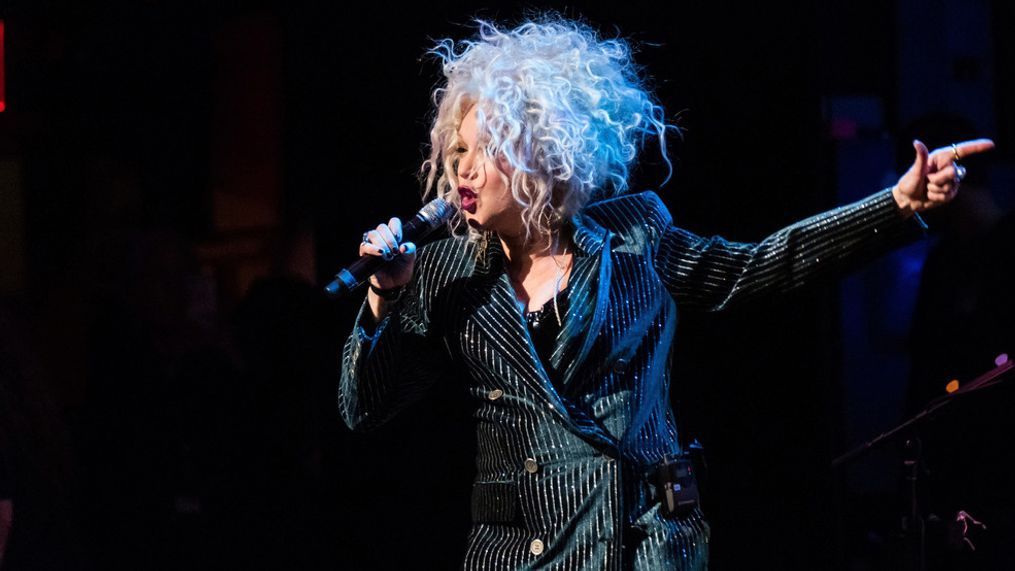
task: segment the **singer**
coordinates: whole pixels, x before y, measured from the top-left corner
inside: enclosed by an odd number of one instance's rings
[[[431,130],[430,155],[421,168],[426,188],[455,206],[451,237],[419,247],[402,240],[400,220],[394,219],[365,233],[358,252],[391,260],[374,274],[353,330],[344,345],[338,399],[341,416],[352,429],[364,430],[384,422],[452,368],[467,371],[476,406],[478,454],[472,506],[473,523],[464,563],[465,569],[704,569],[708,564],[709,528],[694,497],[693,470],[688,472],[669,399],[670,351],[678,311],[714,311],[787,290],[922,236],[926,227],[917,213],[953,200],[964,172],[960,159],[993,147],[988,139],[962,143],[932,152],[915,141],[915,162],[896,184],[858,202],[806,219],[753,244],[700,237],[674,226],[669,212],[655,192],[629,192],[628,175],[644,137],[657,136],[665,161],[668,124],[662,107],[644,86],[625,40],[600,38],[588,25],[558,17],[547,17],[509,29],[478,19],[478,36],[460,43],[443,39],[430,52],[442,63],[444,79],[433,95],[437,107]]]

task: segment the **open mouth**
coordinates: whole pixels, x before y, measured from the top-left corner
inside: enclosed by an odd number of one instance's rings
[[[458,192],[460,196],[462,209],[470,213],[474,214],[476,209],[476,193],[470,187],[458,187]]]

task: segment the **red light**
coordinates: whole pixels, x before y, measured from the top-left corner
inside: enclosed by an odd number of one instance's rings
[[[5,24],[4,20],[0,19],[0,112],[2,112],[6,109],[5,98],[5,84],[4,61],[5,57],[4,50],[4,24]]]

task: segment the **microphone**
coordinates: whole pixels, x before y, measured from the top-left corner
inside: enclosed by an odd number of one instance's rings
[[[410,220],[403,224],[402,233],[402,242],[416,242],[433,232],[439,226],[447,222],[454,213],[454,207],[444,199],[436,198],[428,203]],[[324,288],[327,294],[334,297],[340,297],[356,289],[383,265],[388,262],[383,257],[363,254],[355,263],[337,273],[334,280]]]

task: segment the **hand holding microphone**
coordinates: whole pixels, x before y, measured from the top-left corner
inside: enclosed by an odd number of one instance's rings
[[[412,277],[416,250],[415,243],[449,220],[455,210],[453,206],[441,198],[436,198],[428,203],[411,219],[403,225],[399,218],[391,218],[388,224],[382,224],[364,234],[359,249],[360,258],[347,268],[341,270],[325,289],[330,296],[340,296],[357,289],[367,278],[376,290],[391,290],[407,284]]]
[[[364,233],[363,240],[359,246],[359,255],[380,256],[387,263],[370,276],[369,281],[373,287],[382,291],[395,289],[404,286],[411,279],[414,266],[416,247],[414,243],[410,241],[402,242],[402,224],[399,218],[393,216],[387,224],[379,224],[376,229]]]

